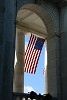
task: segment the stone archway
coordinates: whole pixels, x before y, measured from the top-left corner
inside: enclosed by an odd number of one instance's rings
[[[17,27],[24,31],[25,32],[29,31],[31,32],[35,32],[36,35],[38,31],[36,30],[34,30],[33,26],[32,29],[30,28],[28,24],[29,24],[29,21],[25,23],[24,21],[25,17],[23,20],[21,24],[20,19],[22,19],[22,15],[24,14],[20,14],[24,11],[22,10],[29,11],[31,12],[29,13],[35,13],[40,18],[42,22],[45,27],[43,31],[44,32],[40,32],[40,36],[45,37],[46,37],[47,43],[47,59],[48,57],[47,64],[47,76],[48,84],[47,82],[48,86],[47,85],[48,89],[47,91],[50,93],[51,93],[52,96],[60,98],[60,90],[61,92],[60,87],[60,78],[59,73],[60,75],[60,70],[57,69],[60,68],[60,64],[59,60],[60,62],[59,57],[60,59],[59,52],[59,25],[58,12],[56,8],[56,7],[53,6],[49,4],[45,4],[39,5],[31,3],[29,4],[22,4],[23,6],[22,5],[18,11],[17,16]],[[26,17],[27,18],[29,16],[31,16],[29,15],[27,16]]]
[[[14,60],[15,42],[15,29],[16,23],[15,25],[16,19],[16,12],[20,10],[23,5],[25,8],[26,9],[31,10],[38,14],[44,23],[45,27],[46,25],[47,33],[47,40],[48,62],[48,68],[47,72],[48,82],[48,92],[52,94],[52,95],[57,97],[59,99],[57,100],[65,100],[67,97],[67,69],[66,71],[67,67],[67,27],[66,29],[67,23],[67,1],[63,0],[56,0],[56,2],[55,4],[55,0],[7,0],[2,2],[2,0],[1,0],[0,5],[0,16],[1,14],[0,23],[0,35],[1,33],[0,38],[1,36],[0,43],[0,77],[1,80],[0,85],[0,99],[7,100],[12,100],[12,86],[13,76]],[[43,13],[39,13],[39,10],[37,10],[36,7],[39,9],[39,8],[44,9]],[[60,41],[60,49],[59,48],[59,39]],[[60,55],[59,56],[59,51],[60,51]],[[17,1],[17,5],[16,5],[16,1]],[[61,81],[60,79],[61,76]],[[28,4],[28,8],[27,6]],[[31,6],[32,4],[32,8]],[[30,5],[30,9],[29,7]],[[59,29],[60,27],[60,31]],[[17,6],[17,9],[16,7]],[[60,98],[61,96],[61,99]]]
[[[57,97],[59,96],[60,98],[60,90],[59,92],[60,88],[60,75],[59,77],[60,71],[57,69],[60,67],[59,56],[59,24],[58,24],[59,22],[57,9],[53,6],[49,4],[48,5],[46,4],[42,5],[38,5],[31,3],[33,4],[26,4],[21,7],[20,8],[17,14],[17,20],[18,18],[17,23],[17,27],[21,28],[24,32],[31,31],[31,32],[35,32],[35,34],[37,34],[37,30],[31,29],[31,28],[27,26],[23,26],[23,20],[21,24],[19,21],[22,16],[21,12],[23,12],[23,10],[30,11],[34,13],[38,16],[40,16],[38,17],[42,20],[44,27],[45,25],[45,33],[44,31],[39,34],[42,35],[42,37],[46,37],[47,41],[47,54],[48,52],[47,56],[48,60],[46,61],[48,62],[47,65],[47,74],[48,84],[47,82],[48,86],[48,92],[51,93],[52,96]],[[28,23],[25,24],[24,22],[24,25],[27,25]],[[28,29],[30,30],[25,30]],[[44,33],[46,34],[41,34]]]

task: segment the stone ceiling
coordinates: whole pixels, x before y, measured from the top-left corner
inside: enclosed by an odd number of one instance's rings
[[[41,36],[43,37],[46,36],[46,28],[43,22],[39,16],[32,11],[25,9],[21,10],[23,9],[20,9],[17,15],[17,20],[16,18],[17,22],[17,27],[27,32],[37,33],[36,34]]]

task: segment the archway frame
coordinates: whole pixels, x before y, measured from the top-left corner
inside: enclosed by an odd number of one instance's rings
[[[47,89],[50,94],[51,92],[51,95],[56,96],[54,97],[60,98],[61,92],[58,90],[62,90],[60,88],[60,78],[59,74],[60,76],[60,71],[57,69],[60,68],[60,61],[59,46],[59,39],[60,41],[59,34],[60,36],[59,31],[59,18],[58,9],[54,6],[50,4],[45,3],[39,4],[41,5],[37,4],[31,3],[27,1],[27,2],[24,3],[22,0],[20,0],[20,4],[19,2],[17,6],[17,11],[19,11],[21,9],[25,9],[30,10],[34,12],[41,18],[43,22],[46,27],[47,31],[46,29],[47,38],[46,36],[47,44],[47,59],[48,57],[47,63],[48,61],[47,66],[47,73],[48,85]]]

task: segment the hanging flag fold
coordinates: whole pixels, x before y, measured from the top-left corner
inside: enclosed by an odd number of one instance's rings
[[[24,72],[31,73],[35,74],[38,62],[42,48],[45,41],[45,39],[40,38],[32,34],[31,34],[29,42],[25,52],[25,58],[24,62],[25,62]]]

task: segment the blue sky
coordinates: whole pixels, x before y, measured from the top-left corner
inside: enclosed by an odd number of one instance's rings
[[[45,76],[43,75],[43,71],[45,64],[45,44],[42,49],[42,50],[39,61],[37,66],[36,73],[34,74],[30,74],[25,72],[24,75],[24,85],[26,90],[24,91],[26,92],[27,89],[27,92],[30,92],[30,90],[33,90],[37,93],[44,93],[45,89],[45,78],[44,80]],[[26,35],[25,38],[25,46],[27,46],[29,40],[29,36]]]

